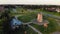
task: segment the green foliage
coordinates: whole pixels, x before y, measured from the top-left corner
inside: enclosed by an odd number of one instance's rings
[[[32,20],[33,19],[35,19],[37,14],[33,12],[32,13],[28,13],[22,16],[21,16],[17,18],[23,22],[28,22]]]

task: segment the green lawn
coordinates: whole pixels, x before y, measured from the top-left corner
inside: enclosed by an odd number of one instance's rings
[[[52,18],[48,18],[49,23],[47,28],[43,28],[45,27],[43,25],[31,24],[33,26],[37,29],[44,34],[49,34],[58,30],[57,27],[58,29],[58,25],[56,21]]]
[[[46,16],[45,20],[46,18],[49,22],[48,27],[47,29],[42,26],[44,25],[41,26],[34,24],[31,25],[33,26],[39,30],[44,34],[49,34],[55,31],[57,31],[58,26],[57,28],[58,25],[56,21],[55,20],[55,19],[49,17],[47,18]],[[37,11],[33,10],[36,12],[28,12],[24,13],[24,15],[17,18],[23,22],[29,22],[31,20],[36,18],[38,12],[42,12],[42,11],[36,10]],[[58,16],[60,16],[59,13],[51,12],[43,11],[44,12],[48,14],[52,14]]]
[[[60,13],[53,12],[43,11],[39,9],[40,10],[35,9],[35,10],[31,12],[24,9],[18,8],[17,9],[18,13],[11,13],[11,15],[21,15],[23,16],[19,16],[18,19],[23,22],[25,23],[29,22],[33,19],[37,18],[37,13],[39,12],[43,12],[48,14],[52,14],[58,16],[60,16]],[[45,29],[43,25],[42,25],[30,24],[33,26],[44,34],[49,34],[55,31],[60,30],[60,29],[57,28],[59,27],[56,21],[55,20],[55,19],[48,17],[43,16],[46,17],[43,19],[47,19],[49,22],[47,29],[46,27]],[[38,34],[36,33],[30,28],[27,29],[28,34]],[[2,26],[2,21],[0,19],[0,23]],[[3,30],[1,29],[0,29],[0,30]],[[22,10],[23,10],[23,11],[22,12]],[[0,27],[1,28],[3,27]]]
[[[29,12],[31,13],[27,13],[23,15],[18,17],[18,19],[22,21],[23,22],[30,22],[31,20],[36,18],[37,14],[35,11],[35,13],[33,12]]]

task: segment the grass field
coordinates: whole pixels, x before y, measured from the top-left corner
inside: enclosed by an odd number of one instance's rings
[[[25,23],[29,22],[33,19],[36,19],[37,17],[37,13],[42,12],[46,13],[47,14],[51,14],[56,16],[60,16],[60,13],[54,12],[42,11],[44,10],[37,9],[29,11],[26,10],[22,8],[21,10],[21,8],[17,8],[18,13],[17,11],[17,13],[12,12],[14,13],[11,13],[11,15],[21,15],[23,16],[19,16],[18,19],[23,22]],[[48,17],[44,16],[44,19],[46,19],[50,22],[49,23],[47,28],[43,28],[45,27],[42,25],[30,24],[33,26],[37,29],[44,34],[49,34],[58,30],[60,30],[60,26],[58,26],[57,21],[56,23],[55,19]],[[30,28],[27,29],[28,33],[29,34],[38,34],[36,33]],[[1,25],[2,25],[2,20],[0,20],[0,25]],[[0,27],[0,30],[3,30],[1,28],[3,27],[1,26]]]

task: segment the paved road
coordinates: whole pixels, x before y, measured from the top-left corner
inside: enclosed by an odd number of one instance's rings
[[[14,17],[18,17],[23,15],[17,15]]]
[[[33,30],[39,34],[43,34],[42,33],[32,26],[28,24],[31,24],[33,22],[29,22],[27,23],[21,23],[24,25],[29,25],[27,26],[33,29]],[[21,15],[16,15],[16,18],[19,16]]]
[[[60,17],[58,16],[53,15],[51,14],[47,14],[43,12],[41,13],[45,16],[51,17],[57,19],[59,19],[60,21]]]
[[[43,34],[42,33],[32,26],[28,24],[31,24],[33,22],[29,22],[27,23],[23,23],[23,25],[29,25],[27,26],[33,29],[33,30],[39,34]]]
[[[23,25],[27,25],[32,23],[33,22],[30,22],[26,23],[22,23]]]
[[[39,34],[43,34],[42,33],[32,26],[30,25],[27,26],[33,29],[33,30]]]

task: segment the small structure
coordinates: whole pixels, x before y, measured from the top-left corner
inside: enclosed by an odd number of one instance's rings
[[[60,8],[57,8],[56,11],[59,12],[60,12]]]

